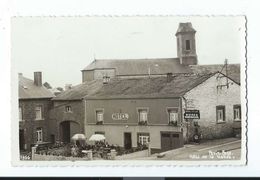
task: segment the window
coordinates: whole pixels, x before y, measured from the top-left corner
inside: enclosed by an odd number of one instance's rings
[[[148,117],[148,110],[146,109],[140,109],[138,110],[139,116],[139,125],[147,125]]]
[[[186,50],[190,50],[191,49],[190,44],[190,40],[186,40],[185,42],[186,48]]]
[[[71,106],[66,106],[65,108],[65,112],[72,112],[72,110]]]
[[[36,131],[36,139],[37,143],[39,143],[43,141],[43,133],[42,128],[37,128]]]
[[[19,121],[22,121],[23,119],[23,111],[21,105],[19,108]]]
[[[103,131],[96,131],[95,134],[98,134],[105,135],[105,132]]]
[[[42,120],[43,119],[42,116],[42,107],[43,106],[39,105],[35,107],[35,110],[36,118],[34,119],[38,120]]]
[[[178,120],[178,110],[176,109],[168,109],[169,124],[170,125],[172,125],[177,126]]]
[[[239,121],[241,120],[241,105],[234,105],[233,109],[234,111],[234,120]]]
[[[216,112],[217,122],[225,122],[225,106],[217,106],[216,108]]]
[[[103,117],[104,115],[103,110],[97,110],[96,113],[96,120],[97,122],[95,123],[99,124],[103,124],[104,118]]]
[[[138,133],[137,138],[138,136],[138,141],[139,145],[145,145],[150,142],[150,138],[149,133]]]

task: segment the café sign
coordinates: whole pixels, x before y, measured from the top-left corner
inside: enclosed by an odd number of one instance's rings
[[[129,118],[129,114],[125,113],[113,113],[112,115],[112,119],[115,120],[128,120]]]
[[[198,110],[185,110],[184,117],[186,119],[200,119],[200,111]]]

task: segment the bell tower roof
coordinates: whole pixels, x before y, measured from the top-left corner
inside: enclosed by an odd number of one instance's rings
[[[177,31],[175,35],[177,36],[179,33],[191,33],[189,32],[193,33],[196,33],[196,30],[193,28],[191,23],[189,22],[185,22],[187,23],[179,23],[179,26]]]

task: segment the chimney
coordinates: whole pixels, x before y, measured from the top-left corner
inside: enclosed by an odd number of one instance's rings
[[[72,89],[72,84],[65,84],[65,90],[69,90]]]
[[[20,77],[24,75],[22,73],[18,73],[19,77]]]
[[[34,72],[34,84],[37,86],[42,86],[42,72]]]
[[[167,73],[167,82],[171,82],[173,74],[174,73]]]

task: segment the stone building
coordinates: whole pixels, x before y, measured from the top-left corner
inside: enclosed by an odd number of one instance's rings
[[[241,127],[240,89],[240,85],[228,77],[221,73],[201,74],[185,74],[174,75],[170,74],[164,77],[128,78],[115,78],[104,80],[97,79],[90,82],[85,82],[68,91],[66,91],[57,97],[53,98],[54,104],[54,111],[56,122],[54,127],[58,128],[57,138],[62,141],[69,141],[72,135],[74,130],[68,130],[71,132],[65,140],[63,136],[64,128],[62,124],[66,121],[79,124],[78,132],[85,133],[88,139],[92,134],[104,134],[108,143],[121,146],[127,148],[136,147],[141,144],[145,144],[149,142],[153,152],[163,151],[176,148],[182,147],[185,142],[192,140],[196,127],[200,131],[204,139],[209,139],[231,137],[235,136],[235,127]],[[198,110],[200,113],[200,120],[192,119],[186,120],[184,115],[187,110]],[[69,105],[71,108],[70,116],[66,110]]]
[[[45,108],[50,124],[45,121],[41,121],[47,124],[48,132],[45,139],[53,141],[70,142],[72,136],[77,133],[84,133],[88,138],[93,134],[98,133],[105,134],[107,140],[109,144],[115,144],[127,148],[136,147],[141,144],[145,144],[149,142],[153,152],[162,151],[182,147],[184,143],[193,140],[193,135],[198,133],[202,134],[202,138],[207,139],[221,138],[234,136],[241,133],[240,76],[240,64],[231,64],[199,65],[196,51],[195,34],[196,32],[190,23],[180,23],[179,27],[176,33],[178,58],[141,59],[117,60],[116,59],[104,60],[95,60],[84,69],[82,71],[82,83],[61,93],[55,97],[45,97],[46,102],[50,103],[48,107],[52,104],[51,108]],[[199,118],[187,119],[185,114],[189,112],[195,111],[199,114]],[[31,129],[39,128],[33,125]],[[51,102],[48,101],[52,98]]]
[[[19,144],[20,150],[30,150],[31,145],[45,143],[51,141],[51,137],[49,135],[49,130],[50,124],[49,113],[52,106],[51,98],[55,97],[51,92],[42,85],[42,72],[34,72],[34,80],[29,79],[25,77],[20,73],[19,76]]]

